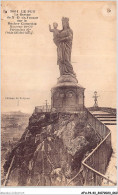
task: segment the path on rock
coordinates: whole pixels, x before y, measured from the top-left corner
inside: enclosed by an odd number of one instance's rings
[[[108,166],[106,171],[105,176],[108,177],[108,178],[116,183],[117,181],[117,132],[116,119],[116,115],[111,114],[107,112],[99,111],[92,111],[94,112],[90,112],[103,123],[110,129],[111,133],[111,140],[113,152]],[[102,184],[106,185],[105,181],[103,181],[104,183]]]

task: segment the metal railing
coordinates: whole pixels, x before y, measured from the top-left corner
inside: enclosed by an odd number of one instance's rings
[[[100,121],[95,117],[87,110],[86,109],[88,117],[88,121],[95,131],[99,133],[99,134],[102,138],[102,140],[96,148],[82,161],[83,169],[83,175],[85,179],[84,185],[92,186],[98,186],[102,185],[103,180],[106,180],[108,184],[112,185],[116,185],[116,184],[104,175],[106,171],[112,151],[111,140],[111,133],[108,127],[107,127]]]
[[[51,110],[51,105],[45,105],[41,106],[36,106],[34,112],[37,113],[46,112],[50,112]]]

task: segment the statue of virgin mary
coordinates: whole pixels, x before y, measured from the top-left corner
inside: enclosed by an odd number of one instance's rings
[[[62,20],[62,28],[63,26],[62,31],[61,29],[54,38],[54,43],[56,44],[57,48],[57,64],[59,65],[60,75],[60,76],[65,75],[71,75],[75,76],[71,62],[71,56],[72,44],[73,36],[73,32],[69,26],[69,18],[63,17]]]

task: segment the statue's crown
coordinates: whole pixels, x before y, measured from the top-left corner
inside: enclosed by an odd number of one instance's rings
[[[65,17],[62,17],[62,20],[65,21],[69,21],[69,18]]]

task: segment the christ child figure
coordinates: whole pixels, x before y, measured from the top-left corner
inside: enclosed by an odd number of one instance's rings
[[[55,39],[55,37],[59,34],[60,30],[57,29],[58,25],[55,21],[53,24],[53,27],[55,28],[51,29],[51,25],[49,25],[49,31],[52,32],[53,32],[53,39]]]

